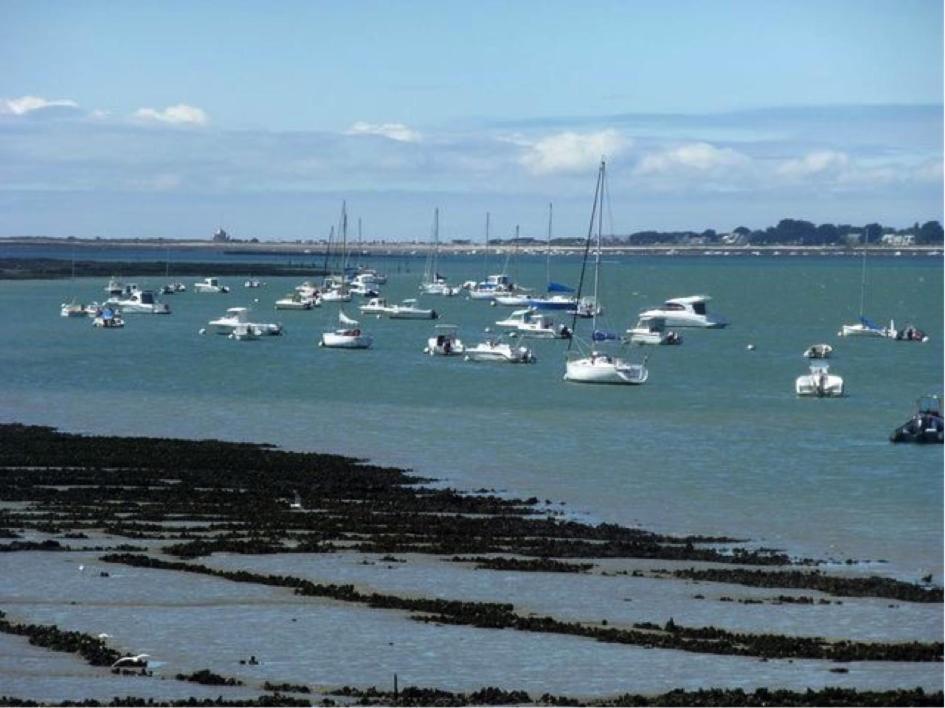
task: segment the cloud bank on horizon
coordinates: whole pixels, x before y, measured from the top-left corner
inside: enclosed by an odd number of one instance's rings
[[[82,107],[78,99],[31,96],[0,98],[2,234],[206,236],[225,213],[233,233],[276,238],[320,236],[335,215],[341,198],[376,223],[373,236],[391,238],[424,237],[431,208],[440,206],[454,236],[479,235],[484,210],[498,211],[498,222],[541,231],[540,206],[555,200],[559,233],[581,233],[594,170],[601,157],[608,159],[617,231],[769,225],[784,216],[849,223],[877,221],[899,226],[942,216],[942,112],[940,106],[845,107],[752,111],[699,115],[626,115],[477,125],[412,127],[400,122],[356,122],[341,131],[228,130],[212,125],[206,110],[182,102],[162,108],[143,107],[126,116]],[[117,204],[124,221],[113,216]]]

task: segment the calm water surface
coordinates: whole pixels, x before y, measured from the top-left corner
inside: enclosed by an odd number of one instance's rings
[[[330,351],[315,347],[320,331],[335,325],[337,305],[306,312],[274,312],[272,303],[299,282],[271,277],[264,288],[247,291],[235,277],[230,295],[168,295],[172,316],[128,315],[124,331],[95,330],[88,320],[59,318],[62,301],[103,299],[103,280],[0,282],[0,317],[9,335],[0,340],[0,420],[54,425],[69,431],[273,442],[290,449],[338,452],[413,469],[462,489],[491,488],[513,496],[536,496],[581,519],[615,521],[662,531],[732,535],[797,555],[861,563],[832,570],[889,574],[913,580],[931,572],[942,583],[942,446],[893,446],[887,435],[911,414],[917,396],[943,388],[942,263],[936,258],[874,258],[869,265],[866,310],[877,321],[913,322],[930,333],[929,344],[839,339],[835,332],[858,315],[861,270],[856,258],[621,258],[605,263],[603,297],[609,327],[623,331],[641,310],[668,297],[705,292],[734,324],[722,331],[683,330],[683,346],[633,349],[633,358],[649,355],[650,381],[643,387],[596,387],[564,383],[564,342],[533,342],[539,361],[533,366],[492,366],[423,355],[432,322],[361,319],[377,342],[371,351]],[[204,668],[256,680],[387,685],[394,670],[415,684],[470,691],[486,684],[564,693],[648,692],[707,685],[804,687],[827,685],[941,688],[941,665],[856,664],[846,675],[829,673],[826,662],[769,662],[612,646],[575,638],[416,624],[401,613],[374,612],[330,602],[301,603],[287,593],[209,578],[174,576],[174,583],[154,582],[163,572],[122,569],[106,582],[76,572],[76,557],[19,553],[0,560],[9,582],[0,590],[0,606],[20,618],[115,636],[115,644],[161,656],[176,671]],[[691,586],[664,581],[488,572],[414,559],[388,572],[341,555],[323,558],[213,557],[213,565],[298,574],[397,593],[512,601],[522,608],[572,619],[610,618],[613,623],[675,619],[686,624],[894,641],[941,637],[941,609],[865,600],[815,607],[725,604],[715,594],[766,596],[769,592],[721,585],[701,590],[709,599],[693,602]],[[0,643],[0,680],[23,695],[47,699],[110,695],[76,660],[40,679]],[[833,371],[844,377],[849,395],[839,400],[797,400],[793,380],[808,369],[802,351],[817,341],[834,345]],[[242,343],[197,331],[231,306],[253,306],[260,321],[282,321],[286,336]],[[459,298],[425,298],[473,344],[509,310]],[[388,299],[415,297],[422,264],[391,260]],[[455,258],[440,265],[452,282],[483,278],[482,259]],[[539,288],[544,281],[544,260],[523,258],[509,268],[519,281]],[[579,263],[561,258],[552,263],[553,279],[575,282]],[[238,658],[253,652],[268,657],[261,667],[240,667]],[[148,685],[121,693],[172,696]],[[208,663],[204,643],[223,653]]]

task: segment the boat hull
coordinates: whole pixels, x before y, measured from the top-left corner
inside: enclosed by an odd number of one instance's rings
[[[564,380],[579,383],[629,385],[643,385],[648,378],[648,371],[645,366],[626,362],[620,359],[593,356],[567,361]]]
[[[371,347],[374,339],[369,335],[361,333],[356,335],[333,332],[327,332],[322,334],[320,346],[328,348],[353,349],[367,349]]]

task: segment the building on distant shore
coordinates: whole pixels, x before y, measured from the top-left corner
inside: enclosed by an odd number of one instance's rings
[[[230,240],[230,238],[226,231],[221,227],[213,235],[212,240],[215,242],[226,242]]]
[[[883,235],[881,240],[883,244],[893,246],[911,246],[915,244],[915,234],[899,234],[889,233]]]

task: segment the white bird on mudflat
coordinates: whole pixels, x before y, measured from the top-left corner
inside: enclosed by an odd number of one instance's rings
[[[131,667],[146,667],[148,663],[147,659],[151,656],[143,653],[138,655],[121,657],[113,663],[112,668]]]

